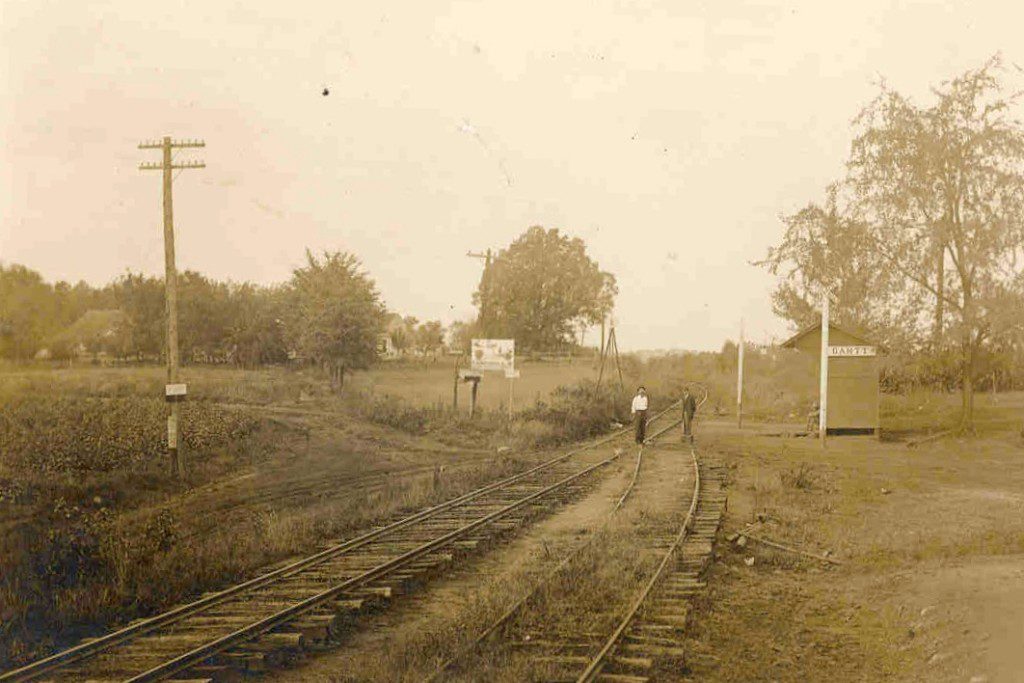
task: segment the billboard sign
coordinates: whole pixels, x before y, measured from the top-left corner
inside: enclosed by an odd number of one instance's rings
[[[514,339],[473,339],[471,343],[471,369],[479,371],[510,371],[514,369],[514,350],[515,344]]]

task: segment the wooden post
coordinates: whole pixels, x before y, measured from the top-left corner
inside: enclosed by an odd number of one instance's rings
[[[742,408],[743,386],[744,362],[744,347],[745,347],[743,319],[741,317],[738,351],[737,386],[737,420],[738,428],[742,430]]]
[[[828,365],[829,337],[829,304],[828,293],[822,295],[821,322],[821,344],[819,413],[819,436],[822,448],[826,447],[827,425]]]
[[[508,383],[509,381],[509,396],[508,415],[510,423],[513,419],[513,390],[514,376],[509,376]]]
[[[471,389],[471,406],[470,417],[473,418],[475,414],[475,410],[476,404],[479,379],[473,379]]]
[[[454,370],[453,393],[453,412],[457,412],[458,406],[459,369],[459,365],[460,355],[456,355],[454,361]]]

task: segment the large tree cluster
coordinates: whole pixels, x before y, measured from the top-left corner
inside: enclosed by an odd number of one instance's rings
[[[958,358],[964,428],[972,428],[974,388],[983,354],[1021,347],[1024,311],[1024,129],[1015,117],[1018,94],[1005,92],[1002,66],[998,57],[933,89],[933,101],[923,105],[886,86],[857,116],[846,176],[829,187],[824,199],[783,218],[786,230],[780,245],[771,249],[762,264],[782,278],[772,300],[777,313],[799,325],[813,320],[822,294],[829,293],[838,320],[869,329],[895,351],[941,355],[954,351]]]

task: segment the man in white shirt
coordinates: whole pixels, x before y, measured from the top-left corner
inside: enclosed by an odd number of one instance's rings
[[[648,398],[645,387],[640,386],[632,401],[631,410],[636,420],[636,428],[635,439],[637,444],[643,444],[645,439],[646,432],[648,405]]]

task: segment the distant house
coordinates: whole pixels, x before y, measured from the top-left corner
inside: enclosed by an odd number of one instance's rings
[[[82,357],[88,355],[98,358],[120,354],[123,349],[128,327],[127,317],[122,311],[113,309],[103,310],[96,309],[87,311],[76,321],[52,338],[48,347],[39,352],[46,352],[46,357],[51,357],[58,354],[64,357]]]
[[[392,338],[389,333],[380,333],[377,338],[377,353],[379,357],[388,359],[395,358],[399,355],[397,350],[394,345]]]
[[[378,352],[381,357],[393,358],[403,355],[412,344],[414,336],[414,330],[409,320],[396,313],[391,313],[385,318],[384,329],[378,339]],[[383,337],[387,337],[387,341],[383,341]]]

